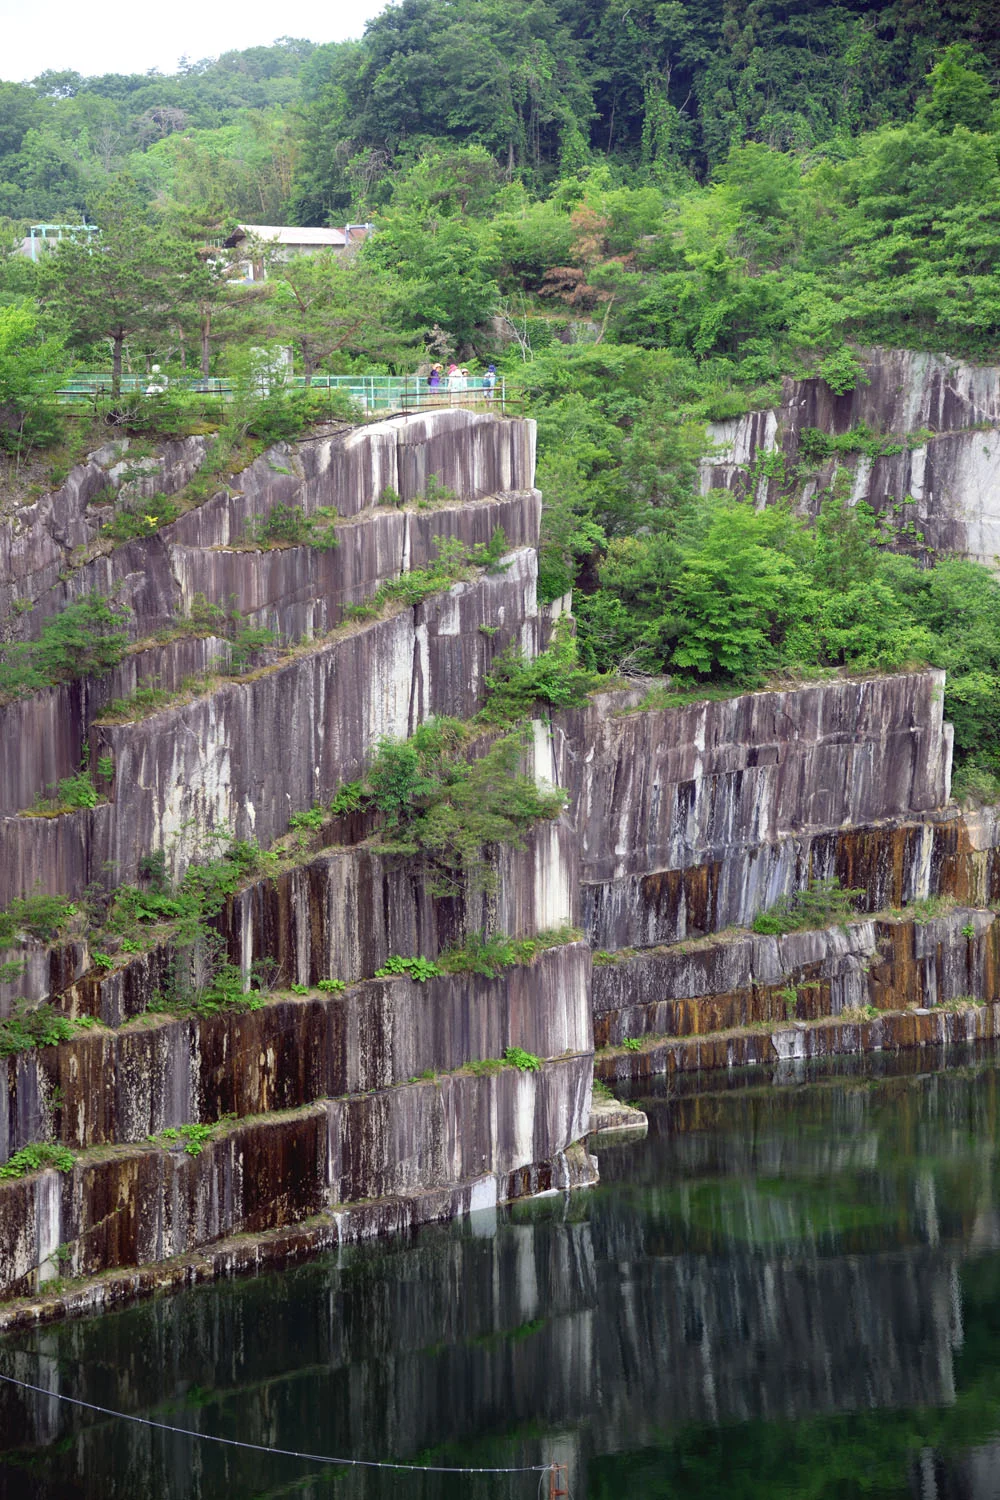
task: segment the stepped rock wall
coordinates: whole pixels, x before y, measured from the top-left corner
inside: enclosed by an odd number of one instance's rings
[[[34,1140],[55,1140],[75,1149],[140,1142],[167,1127],[294,1109],[327,1097],[396,1087],[427,1071],[450,1072],[470,1059],[499,1058],[510,1045],[545,1058],[591,1050],[590,953],[582,943],[542,951],[531,965],[508,969],[495,979],[465,974],[430,979],[421,985],[404,978],[367,981],[340,995],[272,998],[255,1011],[181,1019],[148,1016],[137,1026],[87,1031],[57,1046],[1,1059],[0,1160]]]
[[[530,655],[537,649],[539,618],[535,601],[535,553],[522,551],[512,555],[504,572],[484,575],[386,619],[368,625],[250,679],[226,683],[210,695],[131,724],[101,727],[92,733],[92,759],[110,753],[116,769],[111,802],[48,819],[7,817],[0,820],[0,907],[36,888],[76,896],[93,880],[133,881],[143,853],[163,847],[175,872],[181,871],[212,829],[223,828],[266,845],[286,831],[290,813],[306,808],[358,774],[379,736],[404,737],[432,713],[469,717],[479,705],[483,675],[495,655],[514,640]]]
[[[908,498],[915,502],[903,518],[915,525],[929,548],[970,557],[994,568],[1000,551],[1000,431],[1000,367],[973,366],[939,356],[896,350],[875,350],[863,361],[868,382],[839,397],[820,379],[784,382],[780,407],[709,427],[717,451],[703,464],[702,489],[725,488],[745,494],[751,487],[760,506],[788,491],[787,480],[755,473],[758,457],[780,450],[788,466],[800,468],[794,494],[806,511],[814,511],[838,464],[852,470],[852,501],[866,499],[877,512],[885,513]],[[837,438],[861,426],[899,441],[902,452],[872,459],[861,452],[842,451],[826,462],[814,464],[802,460],[800,434],[811,428]],[[913,545],[904,535],[899,542],[904,551]],[[907,434],[922,435],[907,443]]]
[[[596,947],[612,948],[674,941],[750,921],[759,910],[812,879],[841,874],[837,850],[845,832],[945,806],[949,797],[951,730],[942,721],[943,673],[927,671],[872,679],[842,680],[661,710],[634,712],[634,694],[608,695],[579,711],[558,715],[556,734],[558,777],[573,793],[580,850],[582,921]],[[927,894],[933,838],[930,822],[916,826],[906,867],[876,857],[872,873],[903,889],[878,891],[878,906]]]
[[[61,489],[0,519],[0,617],[30,600],[33,610],[16,618],[17,633],[28,639],[37,635],[44,620],[90,589],[116,590],[133,605],[137,634],[168,624],[175,613],[189,606],[174,564],[177,550],[226,547],[246,536],[249,523],[266,515],[277,504],[299,507],[307,514],[328,506],[347,518],[372,509],[389,488],[406,504],[420,501],[431,475],[461,503],[533,488],[535,423],[457,409],[442,410],[341,431],[291,445],[277,444],[239,474],[221,477],[219,493],[143,541],[128,543],[80,568],[72,549],[96,544],[116,494],[145,499],[182,490],[203,463],[210,439],[190,438],[166,445],[158,458],[129,458],[127,442],[110,444],[73,469]]]
[[[994,1001],[1000,993],[1000,927],[993,913],[958,907],[926,919],[870,920],[771,937],[745,933],[692,948],[678,947],[635,953],[595,967],[593,982],[595,1046],[620,1045],[626,1037],[653,1035],[692,1036],[752,1025],[818,1019],[871,1005],[879,1009],[927,1008],[959,1000]]]
[[[165,1260],[232,1233],[258,1233],[357,1200],[400,1196],[419,1190],[479,1184],[483,1204],[497,1202],[498,1181],[557,1156],[565,1141],[583,1135],[589,1114],[591,1057],[587,1054],[548,1062],[535,1074],[509,1069],[487,1076],[454,1074],[377,1093],[324,1101],[300,1110],[237,1123],[205,1144],[200,1155],[139,1145],[82,1158],[68,1175],[50,1171],[0,1184],[0,1258],[8,1297],[57,1275],[56,1247],[67,1246],[74,1275]]]

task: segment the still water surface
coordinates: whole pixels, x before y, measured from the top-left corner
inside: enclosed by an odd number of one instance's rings
[[[0,1370],[53,1389],[192,1429],[313,1452],[462,1465],[568,1463],[574,1500],[774,1500],[912,1496],[980,1500],[1000,1498],[1000,1073],[995,1059],[932,1072],[924,1055],[893,1075],[884,1062],[802,1078],[722,1080],[713,1091],[642,1099],[651,1123],[646,1142],[600,1149],[601,1187],[568,1200],[549,1198],[400,1241],[346,1251],[285,1272],[195,1290],[113,1314],[18,1335],[0,1343]],[[0,1388],[0,1495],[99,1500],[214,1500],[285,1496],[415,1500],[534,1500],[538,1475],[470,1477],[332,1470],[148,1430]]]

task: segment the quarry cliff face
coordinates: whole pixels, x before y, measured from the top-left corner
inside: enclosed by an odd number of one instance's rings
[[[780,406],[710,427],[717,449],[702,465],[702,491],[721,488],[752,494],[759,506],[786,495],[807,512],[815,510],[839,467],[847,471],[851,501],[865,500],[899,532],[898,548],[915,551],[915,532],[923,539],[918,550],[957,554],[996,568],[1000,543],[1000,367],[974,366],[942,356],[898,350],[876,350],[863,360],[865,378],[852,390],[838,396],[820,379],[784,382]],[[816,433],[838,440],[837,451],[826,454],[808,438]]]
[[[778,1069],[831,1052],[973,1040],[996,1035],[1000,835],[991,811],[965,816],[950,802],[951,732],[942,718],[943,674],[928,670],[825,681],[673,708],[646,708],[645,686],[625,687],[537,720],[524,738],[523,767],[541,786],[566,788],[567,810],[533,824],[520,843],[487,850],[487,875],[436,890],[418,863],[378,849],[365,816],[325,816],[266,874],[249,877],[212,918],[221,950],[247,982],[264,967],[273,979],[251,1007],[175,1015],[160,1009],[175,957],[170,931],[100,953],[84,920],[51,944],[23,932],[0,956],[0,1016],[39,1005],[92,1026],[2,1060],[0,1157],[43,1143],[71,1155],[0,1185],[0,1297],[35,1296],[57,1277],[109,1275],[47,1299],[47,1312],[109,1304],[200,1264],[212,1274],[556,1187],[593,1182],[597,1168],[585,1148],[593,1068],[609,1080],[764,1062]],[[138,880],[151,852],[175,879],[222,833],[266,847],[363,770],[380,738],[404,738],[431,715],[472,716],[497,653],[514,644],[528,657],[547,646],[552,614],[536,603],[534,424],[456,410],[371,425],[269,452],[219,494],[149,537],[86,557],[109,486],[180,487],[198,464],[200,439],[170,447],[145,476],[128,469],[117,446],[91,456],[57,492],[0,526],[1,586],[32,604],[11,623],[28,640],[71,598],[119,587],[131,604],[133,649],[108,676],[39,691],[0,709],[0,907],[40,892],[91,902],[95,890]],[[895,356],[849,399],[791,387],[781,413],[750,417],[728,434],[737,468],[714,465],[711,482],[746,485],[755,455],[814,424],[836,434],[882,413],[961,435],[1000,412],[993,376],[914,356]],[[224,634],[151,639],[201,597],[237,599],[241,613],[298,643],[243,673],[188,682],[232,650]],[[437,538],[484,544],[502,526],[506,555],[416,604],[395,604],[362,621],[344,611],[433,557]],[[277,504],[337,509],[339,547],[248,547],[246,527]],[[491,972],[375,976],[393,958],[433,959],[484,934],[528,940],[516,960]],[[753,932],[752,923],[776,904],[835,880],[855,892],[852,912],[819,916],[808,930]],[[40,791],[78,767],[85,747],[92,763],[114,764],[97,805],[51,816],[27,815]],[[147,711],[110,714],[107,706],[156,681],[166,701]],[[502,1061],[510,1048],[532,1059],[523,1070]]]

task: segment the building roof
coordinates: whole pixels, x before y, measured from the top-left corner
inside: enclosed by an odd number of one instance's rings
[[[241,237],[252,236],[260,240],[277,244],[295,246],[322,246],[343,247],[347,243],[344,229],[329,227],[306,227],[239,224],[240,235],[235,234],[229,237],[228,244],[236,243]]]

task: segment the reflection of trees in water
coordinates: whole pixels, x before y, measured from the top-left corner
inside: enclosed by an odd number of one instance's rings
[[[912,1081],[723,1095],[701,1102],[696,1123],[689,1100],[656,1106],[647,1143],[601,1153],[605,1186],[594,1194],[524,1205],[492,1235],[469,1224],[425,1230],[416,1240],[358,1249],[279,1274],[209,1287],[103,1317],[19,1335],[0,1347],[0,1369],[94,1402],[270,1444],[345,1454],[490,1464],[573,1456],[578,1496],[587,1473],[590,1494],[654,1496],[668,1471],[679,1495],[697,1474],[707,1486],[725,1454],[780,1483],[779,1449],[794,1470],[807,1429],[853,1473],[865,1443],[889,1442],[897,1485],[905,1482],[914,1440],[938,1454],[946,1419],[963,1432],[963,1381],[976,1383],[1000,1346],[1000,1256],[960,1264],[969,1251],[995,1247],[992,1170],[995,1075],[981,1072]],[[279,1494],[434,1497],[530,1495],[535,1481],[324,1474],[301,1490],[286,1488],[306,1471],[294,1462],[223,1450],[94,1417],[1,1389],[0,1434],[28,1446],[75,1434],[63,1452],[49,1448],[35,1466],[39,1495],[195,1497]],[[0,1472],[23,1495],[21,1467]],[[961,1312],[971,1284],[976,1323]],[[968,1444],[984,1436],[969,1416]]]

